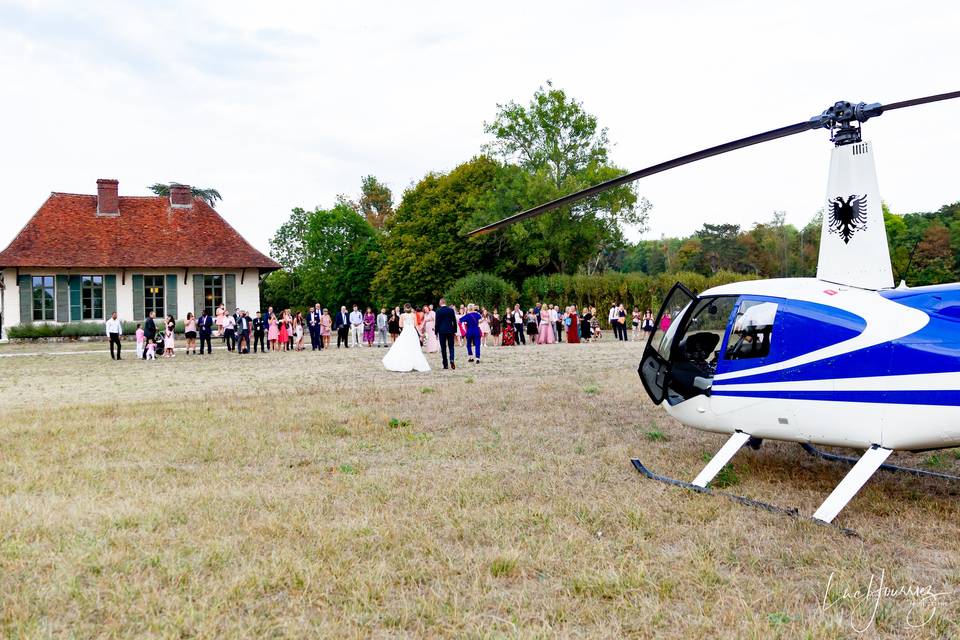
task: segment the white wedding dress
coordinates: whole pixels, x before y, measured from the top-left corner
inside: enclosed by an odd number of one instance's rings
[[[401,333],[382,360],[383,364],[388,371],[406,372],[414,370],[424,372],[431,370],[426,358],[421,349],[418,332],[416,328],[416,319],[414,313],[403,314],[401,318],[403,326]]]

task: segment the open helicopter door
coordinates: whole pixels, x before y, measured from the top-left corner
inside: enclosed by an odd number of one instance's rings
[[[644,388],[655,405],[661,404],[666,397],[669,381],[671,348],[676,330],[680,323],[684,312],[698,298],[679,282],[670,291],[661,308],[655,322],[654,327],[644,352],[638,371]]]

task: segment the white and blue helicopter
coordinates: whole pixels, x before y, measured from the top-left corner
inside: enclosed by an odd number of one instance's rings
[[[733,150],[812,130],[829,129],[833,145],[816,278],[793,278],[746,281],[713,288],[696,295],[678,282],[664,301],[638,371],[649,398],[686,426],[731,436],[691,483],[654,474],[635,458],[633,465],[647,477],[706,493],[710,482],[744,445],[757,449],[764,439],[798,442],[812,455],[852,464],[852,468],[811,517],[829,524],[879,468],[960,481],[959,477],[884,463],[893,451],[915,452],[960,446],[960,283],[912,288],[894,284],[871,143],[861,140],[861,123],[889,111],[960,97],[960,91],[883,105],[841,101],[809,120],[676,158],[585,189],[472,231],[470,235],[485,233],[572,203],[635,180]],[[812,445],[863,449],[859,460],[827,453]],[[740,502],[793,514],[797,512],[725,493]],[[673,321],[661,331],[661,319],[669,311]]]

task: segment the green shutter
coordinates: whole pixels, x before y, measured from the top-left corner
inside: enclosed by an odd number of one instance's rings
[[[104,277],[104,315],[105,319],[110,318],[113,312],[118,311],[117,306],[117,287],[115,274],[111,274]],[[142,295],[141,297],[141,305],[142,303]]]
[[[81,298],[81,276],[77,275],[70,275],[69,280],[70,310],[70,321],[78,321],[82,320]]]
[[[132,275],[133,305],[134,322],[144,321],[145,310],[144,301],[144,276],[141,274]]]
[[[70,306],[69,299],[69,279],[67,275],[56,275],[55,282],[56,314],[55,319],[59,322],[69,322],[69,317]]]
[[[165,295],[166,311],[167,315],[172,315],[176,320],[178,317],[177,284],[178,277],[174,274],[168,274],[166,277],[166,290]]]
[[[193,312],[195,316],[201,316],[205,308],[204,291],[204,278],[203,274],[194,274],[193,279],[193,297],[194,307]]]
[[[32,323],[32,280],[30,275],[20,275],[18,279],[18,283],[20,303],[20,320],[21,324],[28,324]]]
[[[228,313],[232,314],[236,307],[236,274],[225,274],[225,281],[224,292],[226,309]]]

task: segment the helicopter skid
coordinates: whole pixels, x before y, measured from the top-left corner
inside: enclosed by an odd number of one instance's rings
[[[914,468],[885,463],[879,466],[879,468],[890,472],[896,472],[909,474],[918,477],[924,477],[935,478],[954,481],[960,481],[960,476],[935,472]],[[846,464],[853,465],[859,460],[856,458],[834,454],[824,451],[806,443],[800,443],[804,450],[812,456],[818,457],[828,461],[842,462]]]
[[[687,489],[698,493],[721,496],[743,505],[760,509],[773,513],[784,515],[800,520],[810,521],[820,525],[836,528],[845,535],[859,538],[860,536],[856,531],[812,517],[802,516],[796,508],[789,508],[780,506],[731,493],[718,491],[706,487],[702,487],[692,483],[657,474],[649,470],[639,459],[635,458],[631,461],[636,470],[648,478],[666,484]]]

